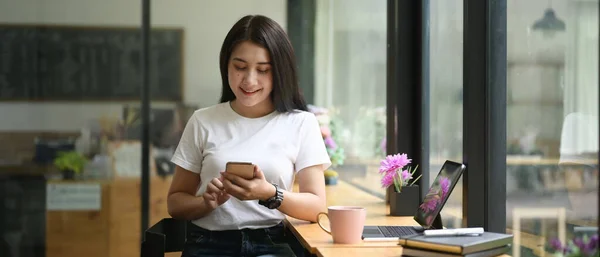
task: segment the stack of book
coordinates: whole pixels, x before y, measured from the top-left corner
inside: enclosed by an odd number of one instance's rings
[[[458,236],[435,236],[415,235],[400,238],[399,245],[403,247],[402,256],[425,257],[456,257],[460,256],[475,257],[499,256],[508,252],[512,243],[513,236],[509,234],[505,234],[489,232],[484,232],[478,235]]]

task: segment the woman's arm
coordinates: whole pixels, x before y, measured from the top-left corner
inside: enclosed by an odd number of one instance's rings
[[[211,207],[204,203],[204,198],[195,196],[197,190],[201,182],[199,175],[183,168],[179,166],[176,166],[175,174],[174,174],[168,194],[167,201],[168,212],[170,216],[176,219],[189,220],[199,219],[212,211]]]
[[[323,177],[323,171],[321,165],[306,167],[295,175],[299,185],[299,192],[284,191],[284,195],[282,203],[278,209],[283,213],[294,218],[308,221],[315,222],[319,212],[326,212],[326,200],[325,185]],[[275,191],[273,190],[273,196]]]

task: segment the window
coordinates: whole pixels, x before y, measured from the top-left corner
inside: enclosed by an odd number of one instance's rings
[[[0,97],[0,193],[0,252],[2,256],[64,256],[69,253],[74,256],[95,254],[99,256],[137,255],[131,252],[118,252],[113,249],[139,249],[140,206],[139,201],[139,179],[123,178],[112,169],[116,143],[124,137],[120,126],[125,102],[136,103],[140,100],[139,89],[139,64],[141,39],[139,35],[141,10],[139,4],[131,4],[120,1],[33,1],[3,1],[0,5]],[[117,240],[116,244],[109,240],[109,235],[131,235],[131,240]],[[140,150],[138,141],[123,144],[121,149]],[[127,156],[129,162],[140,164],[139,153]],[[108,195],[119,195],[119,201],[125,202],[126,206],[111,199]]]
[[[436,177],[445,160],[449,160],[462,163],[462,140],[463,134],[462,103],[463,37],[463,1],[431,1],[429,10],[430,28],[429,36],[430,40],[429,65],[430,81],[430,136],[429,185]],[[463,184],[461,176],[442,211],[441,215],[444,226],[449,227],[462,227],[462,190]]]
[[[336,152],[336,156],[343,157],[343,164],[335,165],[331,168],[339,173],[339,178],[383,198],[386,191],[381,186],[378,170],[380,160],[385,157],[386,117],[386,0],[371,1],[353,0],[327,0],[317,1],[315,33],[315,105],[327,109],[329,120],[322,121],[329,123],[336,146],[344,151]]]
[[[580,235],[581,227],[597,227],[598,207],[598,49],[598,1],[529,1],[507,0],[507,103],[506,214],[508,231],[515,234],[513,256],[543,256],[545,244],[554,237],[564,242]]]

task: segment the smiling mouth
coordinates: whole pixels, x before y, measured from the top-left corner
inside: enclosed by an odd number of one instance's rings
[[[252,95],[260,91],[261,90],[263,89],[253,90],[255,91],[249,91],[245,90],[242,88],[240,88],[244,94],[248,96],[251,95]]]

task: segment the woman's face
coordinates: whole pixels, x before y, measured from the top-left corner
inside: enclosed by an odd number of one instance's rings
[[[248,41],[244,41],[236,46],[233,51],[230,58],[228,68],[228,79],[231,89],[236,97],[236,102],[241,105],[247,107],[258,107],[258,105],[271,105],[270,94],[272,90],[272,81],[271,62],[269,54],[266,49],[254,43]]]

